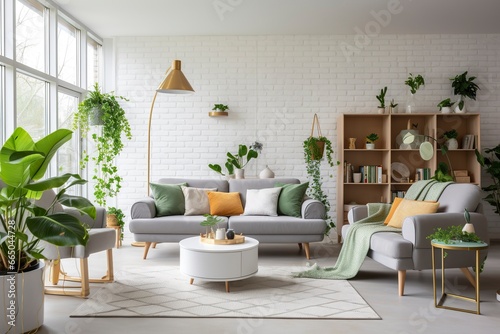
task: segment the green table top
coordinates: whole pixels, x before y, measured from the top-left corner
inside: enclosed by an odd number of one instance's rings
[[[450,241],[450,243],[446,243],[439,241],[433,239],[431,242],[431,245],[438,248],[448,249],[467,250],[471,250],[487,248],[489,244],[482,242],[466,242],[454,241]]]

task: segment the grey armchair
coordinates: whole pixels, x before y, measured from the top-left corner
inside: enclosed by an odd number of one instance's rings
[[[398,292],[401,297],[404,293],[406,270],[432,269],[431,244],[427,236],[433,233],[436,228],[445,228],[449,226],[465,224],[463,213],[465,207],[470,211],[471,222],[474,226],[476,234],[485,242],[489,243],[488,229],[486,217],[482,212],[481,191],[478,186],[471,184],[455,184],[447,186],[438,200],[440,204],[437,213],[406,217],[403,223],[401,234],[390,232],[385,232],[373,234],[370,241],[369,257],[385,266],[398,271]],[[475,265],[475,257],[474,252],[458,251],[449,254],[446,259],[446,268],[460,268],[470,282],[475,286],[475,280],[468,268]],[[353,207],[348,214],[348,219],[350,224],[354,223],[367,216],[367,209],[365,205]],[[345,225],[341,231],[344,239],[349,231],[349,225]],[[482,260],[487,256],[487,250],[481,252]]]
[[[64,211],[77,217],[89,227],[89,239],[86,246],[79,245],[72,247],[58,247],[48,243],[43,243],[44,249],[43,254],[48,260],[48,267],[50,268],[49,279],[53,286],[46,286],[45,290],[45,294],[69,295],[81,297],[87,297],[90,292],[89,282],[110,282],[114,281],[112,248],[115,247],[116,233],[114,229],[106,228],[106,212],[104,208],[100,207],[96,207],[96,218],[92,219],[88,216],[82,215],[75,210],[56,204],[54,211],[59,212]],[[89,278],[89,274],[88,259],[90,255],[102,251],[107,251],[107,272],[102,278]],[[61,272],[61,259],[74,258],[80,259],[80,277],[68,276],[65,272]],[[37,201],[37,206],[48,208],[55,195],[54,191],[46,191],[43,195],[41,199]],[[76,287],[62,286],[58,286],[59,280],[81,282],[80,286]]]

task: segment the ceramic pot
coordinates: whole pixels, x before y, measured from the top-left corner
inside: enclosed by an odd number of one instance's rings
[[[259,178],[264,179],[269,178],[273,178],[275,177],[275,173],[266,165],[266,168],[262,170],[259,174]]]
[[[471,233],[475,233],[475,229],[473,224],[471,223],[466,223],[463,228],[462,231],[465,232]]]
[[[375,143],[366,143],[366,149],[375,149]]]
[[[218,240],[224,240],[225,238],[226,233],[226,229],[224,228],[218,228],[216,231],[215,235],[215,239]]]
[[[387,109],[380,107],[377,109],[378,114],[385,114],[385,110]]]
[[[92,113],[93,114],[89,115],[90,119],[89,121],[90,125],[102,125],[104,124],[103,119],[103,113],[104,113],[102,109],[97,107],[95,107],[92,109]]]
[[[0,303],[5,306],[0,311],[0,333],[21,334],[19,333],[33,332],[38,328],[43,325],[44,317],[44,284],[43,279],[44,263],[40,263],[37,268],[27,272],[12,274],[0,275]]]
[[[235,171],[235,178],[238,179],[244,179],[245,177],[244,173],[245,171],[244,169],[240,169],[236,168]]]
[[[442,107],[441,109],[441,113],[446,114],[452,113],[450,112],[452,111],[451,107]]]
[[[235,235],[234,230],[230,229],[228,229],[227,233],[226,231],[226,236],[228,240],[230,240],[234,239]]]
[[[455,138],[451,138],[446,141],[445,144],[449,150],[454,150],[458,149],[458,142]]]

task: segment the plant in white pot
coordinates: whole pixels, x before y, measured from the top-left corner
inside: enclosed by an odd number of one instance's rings
[[[395,103],[395,102],[393,98],[390,102],[389,113],[391,114],[395,113],[394,114],[398,113],[398,103]]]
[[[438,103],[437,107],[439,107],[439,109],[443,114],[451,113],[451,107],[452,107],[454,103],[453,101],[452,103],[450,98],[447,98]]]
[[[367,136],[366,137],[366,149],[375,149],[375,141],[379,139],[379,136],[377,135],[378,134],[372,133]]]
[[[86,228],[77,217],[61,212],[54,213],[52,209],[56,204],[75,208],[82,214],[95,218],[96,209],[86,198],[67,194],[67,190],[72,187],[86,183],[78,174],[68,174],[42,179],[51,160],[62,145],[71,139],[72,134],[70,130],[60,129],[35,142],[23,128],[17,128],[3,146],[0,151],[0,303],[10,307],[0,309],[0,333],[22,333],[34,330],[43,324],[43,301],[44,285],[42,277],[43,265],[40,260],[44,259],[41,241],[60,246],[87,245],[88,233]],[[44,191],[55,190],[56,196],[54,201],[48,209],[39,207],[35,204]]]
[[[447,131],[443,134],[443,138],[445,139],[445,144],[448,149],[449,150],[453,150],[458,149],[458,140],[457,142],[458,132],[454,129]]]
[[[376,95],[377,100],[379,101],[378,112],[380,114],[384,114],[385,112],[385,96],[387,92],[387,87],[385,87],[380,91],[380,95]]]
[[[416,106],[415,99],[415,95],[418,90],[421,86],[425,85],[425,81],[423,77],[419,74],[414,77],[412,73],[409,73],[409,76],[405,82],[406,85],[409,86],[410,90],[406,106],[406,112],[409,113],[413,113],[417,111]]]
[[[465,98],[468,98],[476,101],[476,97],[477,91],[481,88],[473,81],[477,78],[473,76],[467,78],[467,71],[450,79],[452,82],[452,87],[455,95],[459,96],[458,104],[455,108],[455,112],[460,113],[466,113]]]

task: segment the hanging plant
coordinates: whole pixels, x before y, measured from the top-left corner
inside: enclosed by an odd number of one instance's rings
[[[325,137],[321,135],[321,131],[319,127],[319,123],[316,113],[313,119],[313,124],[310,137],[303,142],[304,156],[309,182],[309,187],[307,191],[308,196],[323,203],[326,212],[325,217],[327,228],[325,234],[335,227],[335,223],[330,215],[330,203],[327,196],[322,187],[321,164],[325,152],[329,167],[334,167],[333,157],[332,159],[333,151],[331,141]],[[318,137],[313,136],[315,123],[317,124],[318,130]]]
[[[94,189],[95,202],[99,205],[105,207],[107,198],[112,198],[116,196],[121,188],[122,177],[119,176],[117,167],[115,163],[115,159],[121,152],[124,146],[122,139],[124,135],[129,141],[132,137],[130,125],[126,117],[125,112],[117,100],[129,101],[121,96],[116,96],[112,93],[102,93],[97,83],[95,83],[93,91],[89,92],[87,98],[80,103],[77,111],[74,116],[73,125],[74,129],[80,128],[82,137],[86,137],[91,128],[92,123],[96,112],[101,114],[102,120],[102,130],[99,134],[93,133],[91,137],[95,144],[96,148],[96,153],[91,156],[85,151],[82,160],[82,168],[86,166],[90,158],[94,163],[94,174],[92,178],[95,182]]]

